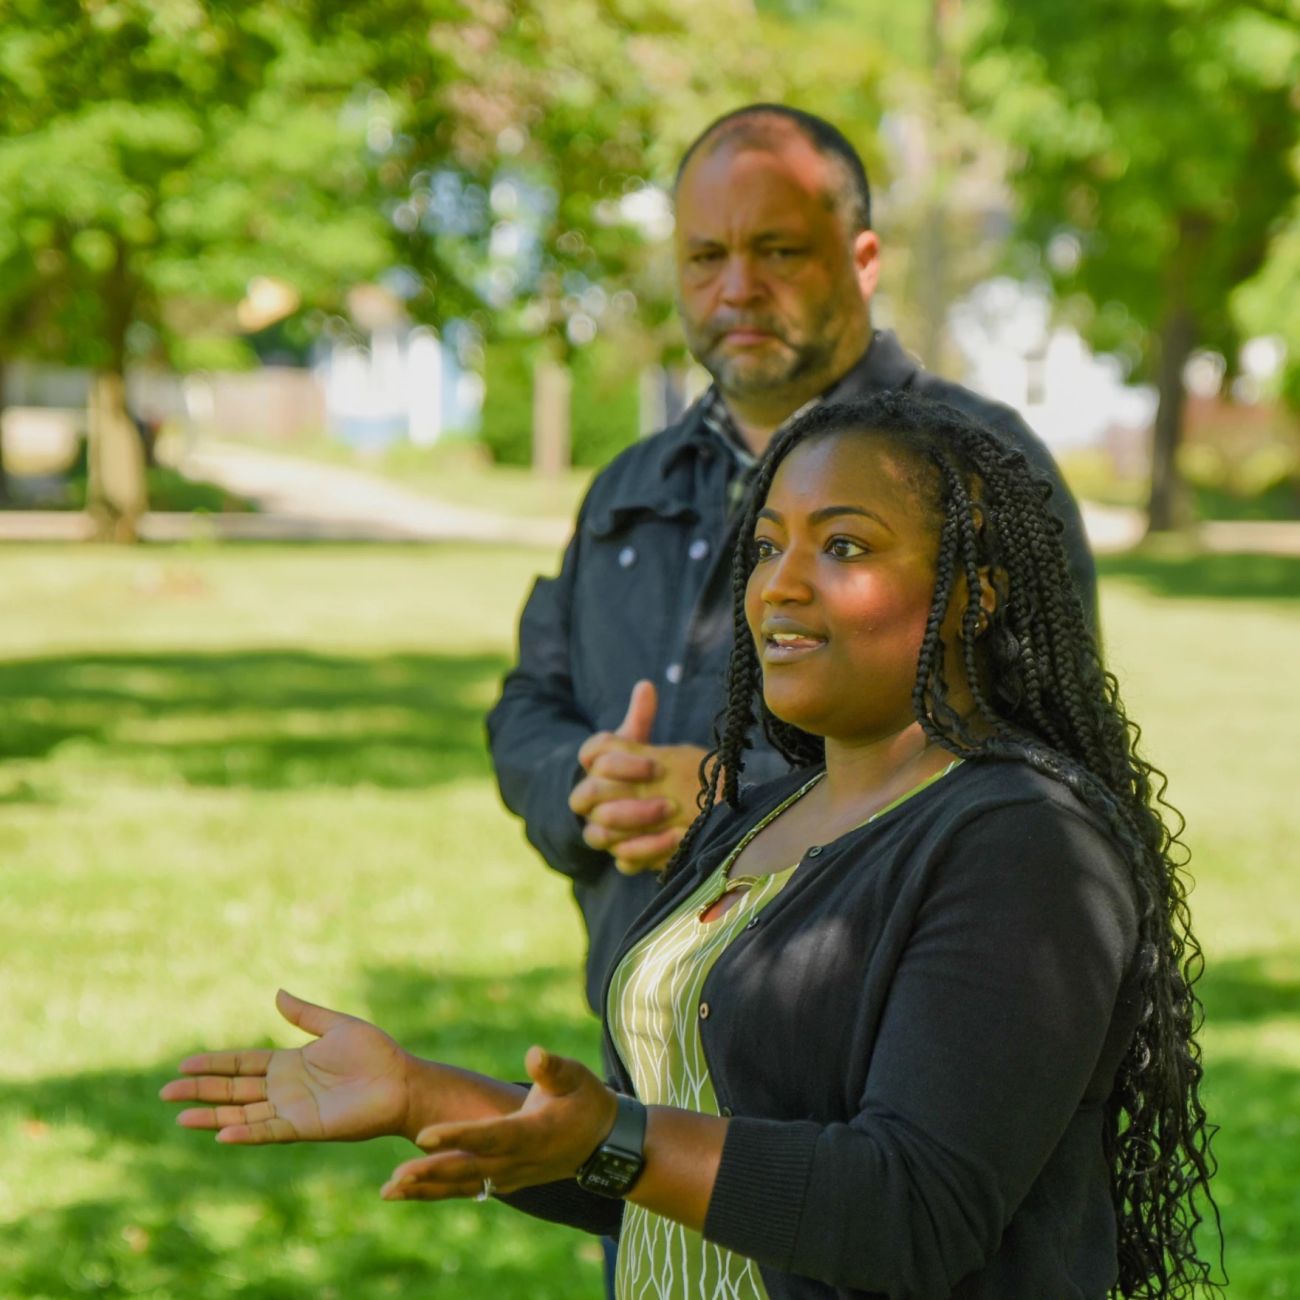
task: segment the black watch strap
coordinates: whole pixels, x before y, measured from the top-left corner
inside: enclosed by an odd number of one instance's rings
[[[576,1180],[583,1189],[600,1195],[617,1198],[624,1196],[632,1189],[644,1166],[644,1145],[647,1117],[646,1107],[634,1097],[617,1094],[618,1109],[615,1122],[608,1136],[577,1171]]]

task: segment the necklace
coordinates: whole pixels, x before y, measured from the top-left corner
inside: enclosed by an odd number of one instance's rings
[[[825,774],[824,769],[764,818],[745,835],[729,859],[723,874],[724,894],[732,888],[742,885],[750,889],[763,875],[731,875],[731,868],[756,836],[811,791]],[[925,778],[894,798],[887,801],[870,814],[831,837],[830,842],[852,831],[869,825],[953,771],[964,760],[954,757],[943,769]],[[811,845],[797,857],[793,865],[798,865],[806,855],[818,856],[825,846],[823,842]]]

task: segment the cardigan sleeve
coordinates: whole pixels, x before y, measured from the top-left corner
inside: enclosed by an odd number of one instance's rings
[[[510,1206],[531,1216],[603,1236],[617,1237],[620,1231],[624,1202],[584,1191],[575,1180],[569,1179],[522,1189],[506,1194],[497,1193],[497,1199]]]
[[[936,860],[890,986],[856,1115],[849,1122],[828,1124],[739,1117],[731,1120],[704,1230],[708,1238],[774,1269],[894,1297],[948,1297],[956,1283],[991,1260],[1013,1215],[1093,1087],[1108,1092],[1117,999],[1135,948],[1135,908],[1127,870],[1107,839],[1087,820],[1044,800],[986,811],[964,825]]]

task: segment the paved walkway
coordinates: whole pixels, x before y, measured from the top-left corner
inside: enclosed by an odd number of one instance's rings
[[[559,549],[568,537],[569,521],[550,518],[518,518],[435,499],[359,469],[324,464],[208,438],[182,455],[176,466],[182,473],[258,503],[259,513],[220,515],[152,512],[143,518],[140,535],[148,541],[171,542],[199,538],[284,541],[304,540],[418,542],[443,541],[492,542]],[[1257,552],[1300,556],[1300,522],[1218,522],[1200,525],[1199,541],[1209,550]],[[0,511],[0,541],[85,541],[92,535],[88,517],[70,512]],[[1083,503],[1082,508],[1089,539],[1098,554],[1126,551],[1141,539],[1145,523],[1139,510]]]
[[[278,541],[393,542],[461,541],[502,543],[558,549],[568,539],[569,521],[544,518],[514,518],[416,494],[374,474],[214,440],[205,440],[179,457],[173,466],[188,477],[212,484],[258,505],[258,512],[225,514],[149,512],[141,520],[140,537],[149,542],[174,542],[196,539]],[[90,541],[94,529],[88,515],[65,511],[0,511],[0,541]]]

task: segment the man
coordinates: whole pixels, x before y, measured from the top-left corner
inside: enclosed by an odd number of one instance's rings
[[[870,227],[870,192],[863,165],[848,141],[825,121],[783,106],[759,104],[738,110],[714,122],[685,153],[675,186],[679,306],[688,347],[714,380],[706,395],[674,425],[626,450],[598,475],[583,505],[558,578],[538,580],[521,617],[519,660],[487,722],[492,754],[504,801],[525,823],[528,838],[552,867],[570,877],[588,930],[587,994],[596,1012],[614,946],[656,888],[657,874],[694,816],[701,761],[711,745],[732,635],[730,555],[735,533],[728,527],[756,460],[782,425],[813,402],[906,387],[975,415],[1050,477],[1073,568],[1090,608],[1095,607],[1095,576],[1079,513],[1045,447],[1012,411],[924,372],[888,331],[872,331],[869,308],[879,273],[879,239]],[[745,777],[760,781],[785,770],[780,758],[757,737]]]

